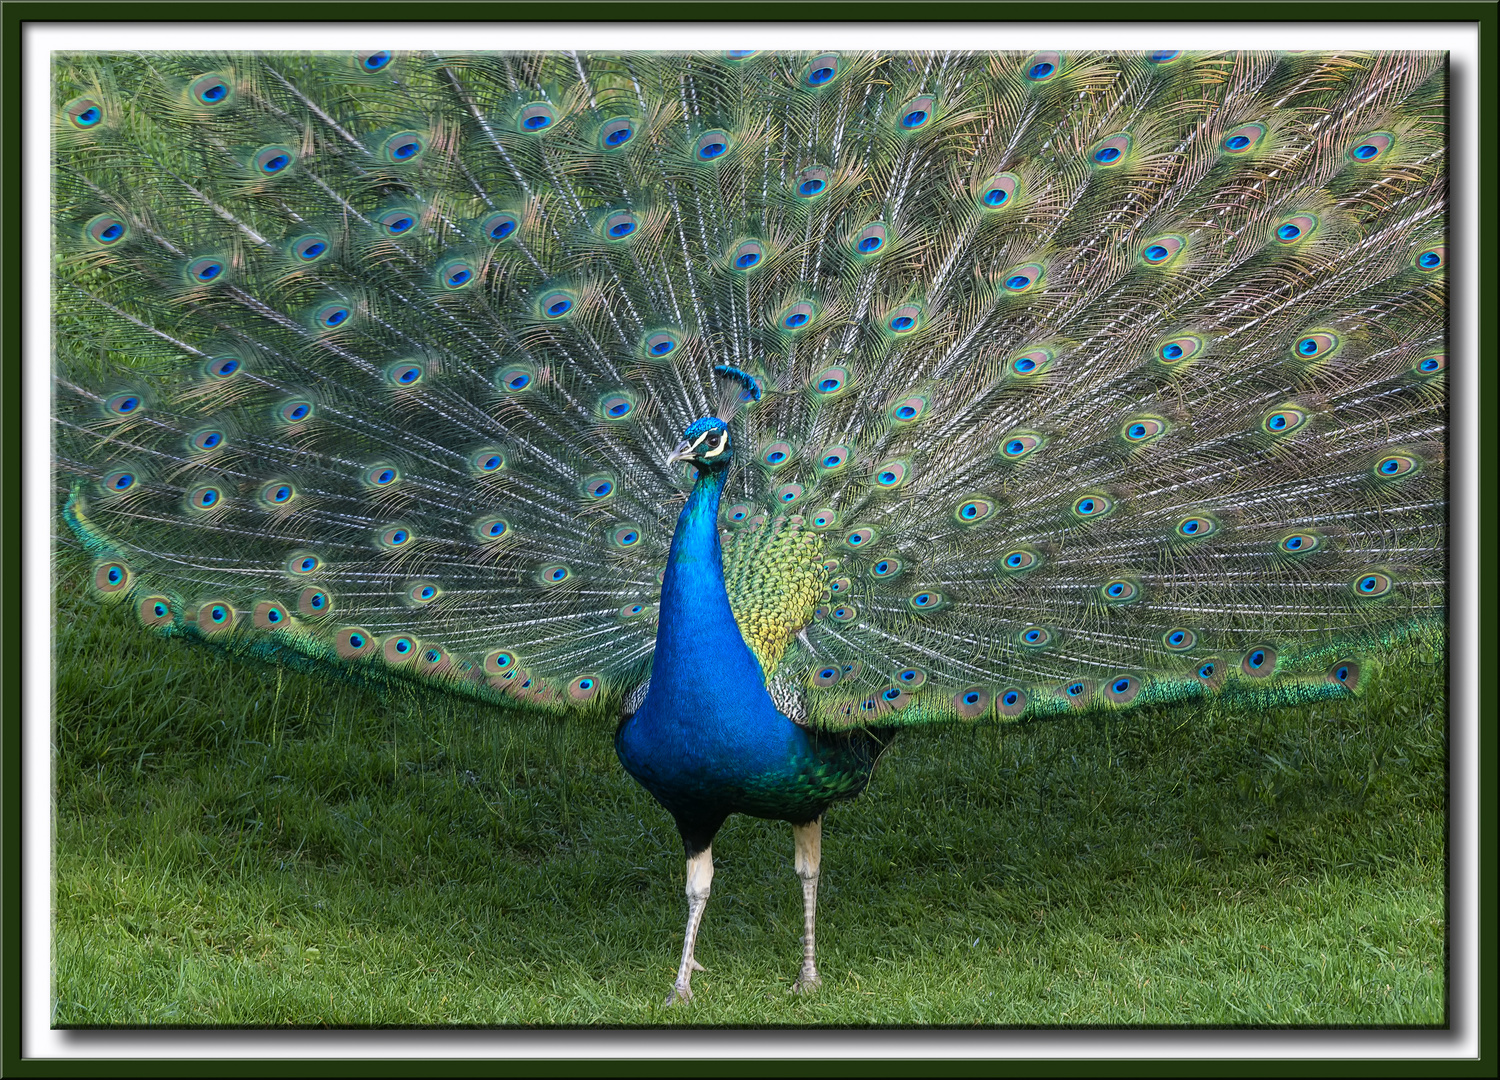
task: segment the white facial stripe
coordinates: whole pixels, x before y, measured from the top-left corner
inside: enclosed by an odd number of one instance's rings
[[[712,450],[706,452],[702,457],[709,458],[714,458],[723,453],[727,446],[728,440],[728,431],[724,430],[720,432],[720,439],[717,446]]]
[[[688,447],[687,452],[689,455],[696,451],[699,446],[706,440],[711,431],[705,431]]]

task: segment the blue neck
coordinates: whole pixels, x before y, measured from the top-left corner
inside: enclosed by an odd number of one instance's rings
[[[703,471],[678,519],[663,582],[650,693],[655,709],[687,715],[721,715],[724,698],[743,697],[748,686],[764,690],[764,676],[759,663],[745,643],[730,608],[724,582],[717,512],[729,470]]]

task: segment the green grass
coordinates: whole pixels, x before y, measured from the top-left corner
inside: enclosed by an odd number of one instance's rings
[[[125,608],[101,606],[81,588],[87,563],[61,552],[55,726],[54,1025],[1263,1024],[1442,1024],[1445,1020],[1446,692],[1442,656],[1418,644],[1387,663],[1357,699],[1290,710],[1238,713],[1211,707],[904,735],[882,763],[869,793],[826,818],[819,920],[820,994],[804,999],[785,994],[799,961],[800,903],[787,825],[734,817],[715,841],[716,876],[700,942],[694,1003],[664,1010],[685,920],[682,849],[670,820],[616,763],[609,730],[400,694],[388,698],[263,666],[229,662],[142,631]]]

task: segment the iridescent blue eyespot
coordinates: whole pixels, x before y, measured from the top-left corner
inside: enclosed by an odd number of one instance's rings
[[[372,53],[357,54],[360,65],[366,72],[377,72],[388,66],[392,59],[391,53],[387,51],[377,51]]]

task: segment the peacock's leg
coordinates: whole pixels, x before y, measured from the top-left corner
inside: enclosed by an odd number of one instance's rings
[[[690,978],[693,972],[705,970],[694,958],[695,943],[702,916],[709,896],[713,873],[711,848],[707,847],[688,858],[686,866],[686,895],[690,904],[681,963],[674,987],[666,1002],[667,1006],[691,1000]]]
[[[802,993],[817,989],[822,983],[815,964],[815,913],[821,851],[821,823],[819,818],[803,825],[793,825],[795,846],[795,870],[802,884],[804,904],[803,960],[801,970],[789,992]]]

